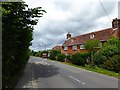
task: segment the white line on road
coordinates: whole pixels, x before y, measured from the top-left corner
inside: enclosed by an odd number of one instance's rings
[[[77,81],[78,82],[83,83],[81,84],[85,84],[85,83],[80,81],[80,80],[77,79],[72,76],[68,75],[69,77]]]

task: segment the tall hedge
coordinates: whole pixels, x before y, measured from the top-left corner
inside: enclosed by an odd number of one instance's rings
[[[28,5],[23,2],[11,2],[13,3],[7,2],[2,2],[2,8],[0,8],[2,11],[2,67],[3,65],[2,70],[2,88],[8,87],[9,88],[13,88],[15,84],[16,80],[15,77],[17,77],[19,72],[23,69],[28,60],[29,56],[29,47],[31,44],[33,28],[34,25],[36,25],[38,20],[32,19],[35,17],[41,17],[43,13],[43,11],[46,12],[40,8],[42,7],[32,8],[28,8]],[[42,14],[41,12],[42,10]]]

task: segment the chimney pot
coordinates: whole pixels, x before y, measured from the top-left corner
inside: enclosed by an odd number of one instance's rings
[[[71,38],[71,36],[70,31],[67,35],[67,39]]]

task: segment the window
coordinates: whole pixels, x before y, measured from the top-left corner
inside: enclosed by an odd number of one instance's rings
[[[90,39],[93,39],[94,38],[94,34],[91,34],[90,37]]]
[[[77,45],[73,46],[72,47],[73,50],[77,50]]]
[[[65,45],[64,50],[68,50],[68,47],[66,46]]]
[[[85,49],[85,45],[80,45],[80,49]]]

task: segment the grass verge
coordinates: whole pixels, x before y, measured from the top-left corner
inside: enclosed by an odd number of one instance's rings
[[[103,74],[114,77],[119,78],[120,78],[120,74],[118,73],[114,73],[116,72],[111,71],[101,68],[98,67],[92,68],[88,66],[83,67],[83,66],[76,65],[68,62],[60,62],[64,64],[65,64],[79,68],[85,69],[91,71],[96,72],[102,74]],[[61,61],[53,60],[51,61],[59,62]],[[50,58],[49,60],[51,60]]]

